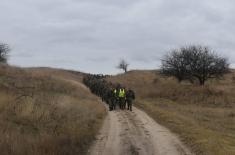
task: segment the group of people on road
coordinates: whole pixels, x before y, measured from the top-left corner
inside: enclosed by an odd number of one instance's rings
[[[119,84],[114,84],[110,82],[107,82],[105,79],[106,76],[100,75],[88,75],[84,77],[83,82],[86,86],[90,88],[91,92],[97,95],[97,96],[101,97],[102,101],[106,102],[109,106],[109,109],[110,111],[115,110],[119,105],[119,109],[125,110],[127,106],[127,109],[131,111],[132,111],[132,105],[133,101],[135,98],[135,94],[133,90],[129,89],[127,89]]]

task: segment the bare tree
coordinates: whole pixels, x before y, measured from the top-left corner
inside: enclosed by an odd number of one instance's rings
[[[173,51],[166,55],[165,56],[163,60],[162,59],[161,73],[167,76],[174,76],[180,82],[184,80],[185,80],[188,75],[188,70],[187,72],[186,65],[187,65],[184,59],[184,57],[181,51],[179,50],[173,50]]]
[[[120,64],[116,67],[119,69],[125,70],[123,71],[126,73],[129,65],[123,58],[119,63]]]
[[[10,50],[9,46],[6,44],[4,44],[0,43],[0,63],[7,63],[8,55],[8,54]]]
[[[213,78],[219,78],[223,76],[224,74],[229,72],[229,64],[227,59],[219,56],[213,52],[210,48],[201,46],[191,46],[189,47],[185,47],[184,50],[188,53],[188,57],[186,57],[189,63],[188,68],[192,77],[197,78],[200,84],[200,85],[204,85],[207,80]]]
[[[166,55],[162,61],[161,73],[168,76],[173,76],[177,78],[180,83],[183,80],[190,80],[191,82],[195,80],[196,79],[199,81],[200,85],[204,85],[207,80],[211,78],[217,78],[221,77],[226,73],[229,71],[229,64],[227,59],[222,57],[220,57],[213,52],[207,47],[199,46],[189,46],[187,47],[183,47],[177,50],[174,50],[167,55]]]

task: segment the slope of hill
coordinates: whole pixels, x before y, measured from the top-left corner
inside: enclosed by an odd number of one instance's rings
[[[92,95],[88,89],[81,83],[83,73],[47,68],[36,68],[24,69],[2,65],[0,65],[0,146],[1,154],[15,154],[20,155],[35,154],[33,155],[42,154],[82,154],[86,153],[88,147],[95,136],[102,123],[104,115],[106,114],[105,109],[96,96]]]
[[[137,98],[134,104],[145,111],[158,122],[169,128],[174,132],[180,135],[180,136],[185,143],[192,148],[196,154],[217,155],[235,155],[235,73],[233,72],[225,76],[225,78],[221,80],[212,80],[208,82],[206,86],[202,87],[185,82],[180,84],[172,78],[167,78],[163,77],[156,71],[130,71],[130,72],[107,78],[110,82],[118,82],[124,85],[128,88],[131,88],[135,90]]]

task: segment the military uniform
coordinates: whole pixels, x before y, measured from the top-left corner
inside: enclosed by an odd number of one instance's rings
[[[116,105],[118,100],[117,92],[118,93],[116,89],[114,89],[112,93],[112,101],[113,109],[116,109]]]
[[[135,98],[135,94],[132,90],[128,90],[126,94],[126,101],[128,105],[128,110],[132,111],[132,102]]]

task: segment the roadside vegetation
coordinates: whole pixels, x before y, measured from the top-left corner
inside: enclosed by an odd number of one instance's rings
[[[168,76],[172,76],[176,78],[179,82],[186,80],[190,81],[192,83],[199,83],[200,85],[204,85],[207,80],[212,79],[217,79],[221,78],[225,74],[229,72],[229,64],[227,59],[223,57],[218,55],[210,48],[205,46],[195,45],[190,45],[192,46],[187,46],[172,50],[162,59],[161,73],[164,75]]]
[[[193,84],[189,81],[183,81],[180,83],[173,77],[168,77],[164,76],[157,70],[147,71],[135,71],[130,71],[125,74],[109,77],[106,79],[112,82],[118,82],[125,86],[134,90],[137,98],[134,105],[142,109],[158,122],[179,135],[182,140],[189,146],[190,146],[195,153],[201,155],[235,155],[235,71],[232,70],[221,79],[211,79],[207,81],[203,87],[197,84]]]
[[[82,78],[82,74],[78,72],[59,70],[47,68],[39,68],[23,69],[2,64],[0,66],[0,149],[2,155],[33,155],[50,155],[54,154],[58,155],[71,154],[85,154],[90,144],[94,139],[102,123],[103,118],[105,115],[105,109],[96,96],[92,95],[88,89],[81,83]]]

